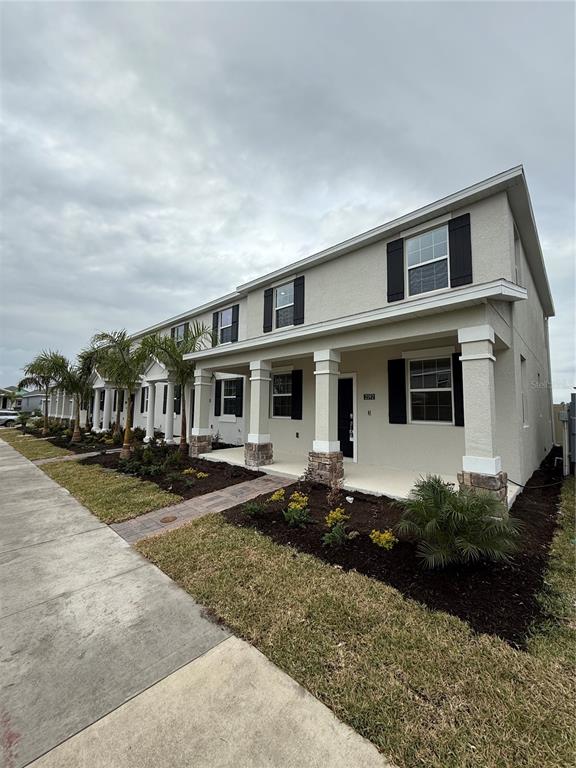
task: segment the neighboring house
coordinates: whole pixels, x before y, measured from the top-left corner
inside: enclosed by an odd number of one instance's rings
[[[190,441],[193,456],[210,452],[213,434],[245,447],[218,452],[222,458],[296,475],[304,472],[326,483],[344,478],[345,487],[405,496],[419,474],[438,473],[451,480],[486,487],[504,497],[508,478],[523,484],[553,445],[553,432],[548,333],[548,320],[554,309],[524,173],[517,167],[241,286],[229,295],[135,334],[134,339],[158,331],[182,334],[187,321],[198,320],[214,327],[219,344],[189,356],[197,364]],[[147,373],[135,407],[135,424],[177,435],[179,431],[178,394],[162,367],[154,362]],[[109,384],[96,381],[98,417],[106,407],[114,418]]]
[[[22,405],[22,396],[27,394],[27,390],[21,389],[15,386],[9,386],[5,388],[0,388],[0,408],[3,410],[9,409],[16,410],[20,410]]]
[[[45,399],[42,391],[36,390],[37,391],[27,392],[21,396],[21,411],[25,413],[32,413],[38,411],[43,412],[44,402]]]

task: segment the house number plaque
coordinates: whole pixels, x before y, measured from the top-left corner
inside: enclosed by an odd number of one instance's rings
[[[371,401],[375,400],[375,393],[364,393],[363,395],[363,399],[366,401]]]

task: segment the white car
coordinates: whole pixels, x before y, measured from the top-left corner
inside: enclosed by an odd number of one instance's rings
[[[18,411],[10,410],[0,410],[0,426],[12,427],[16,424],[19,413]]]

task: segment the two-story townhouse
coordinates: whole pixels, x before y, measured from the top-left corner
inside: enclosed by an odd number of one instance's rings
[[[300,475],[304,470],[324,483],[343,477],[345,486],[403,496],[418,476],[431,472],[506,494],[507,478],[523,484],[553,445],[553,431],[548,332],[548,320],[554,309],[524,172],[518,166],[365,233],[238,287],[234,296],[239,306],[239,340],[189,355],[197,363],[191,449],[194,456],[209,452],[213,426],[214,374],[245,378],[244,413],[247,422],[244,449],[227,450],[226,459]]]
[[[337,245],[237,287],[233,293],[134,334],[135,341],[152,332],[183,334],[186,322],[197,320],[214,328],[218,344],[188,357],[196,363],[195,385],[186,396],[191,454],[210,456],[213,435],[239,447],[218,451],[217,458],[296,476],[304,473],[325,483],[343,479],[344,487],[404,497],[420,474],[438,473],[453,481],[485,487],[511,499],[517,487],[506,482],[524,483],[553,445],[553,428],[547,319],[555,313],[523,169],[516,167]],[[164,367],[153,361],[135,401],[134,423],[147,429],[147,439],[159,428],[171,442],[180,432],[180,396]],[[116,411],[111,383],[95,380],[94,422],[110,423]]]

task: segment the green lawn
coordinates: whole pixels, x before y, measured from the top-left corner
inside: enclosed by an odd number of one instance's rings
[[[138,543],[138,549],[226,623],[237,634],[247,639],[402,768],[564,768],[574,762],[573,678],[574,638],[573,603],[574,568],[570,552],[574,529],[573,512],[574,492],[565,488],[562,524],[554,543],[547,588],[541,599],[554,615],[544,627],[535,629],[528,652],[515,650],[495,637],[474,634],[464,622],[447,614],[431,610],[404,597],[392,587],[354,572],[346,572],[274,542],[253,530],[231,526],[219,515],[208,515],[181,529]]]
[[[120,522],[154,510],[175,504],[181,501],[182,497],[162,490],[156,484],[120,474],[97,465],[84,465],[76,461],[50,463],[42,466],[42,470],[55,481],[67,489],[83,504],[101,520],[106,523]]]
[[[54,445],[48,441],[36,438],[32,436],[24,436],[20,430],[12,429],[2,429],[0,432],[0,438],[9,444],[27,458],[31,460],[50,458],[69,455],[71,451]]]

